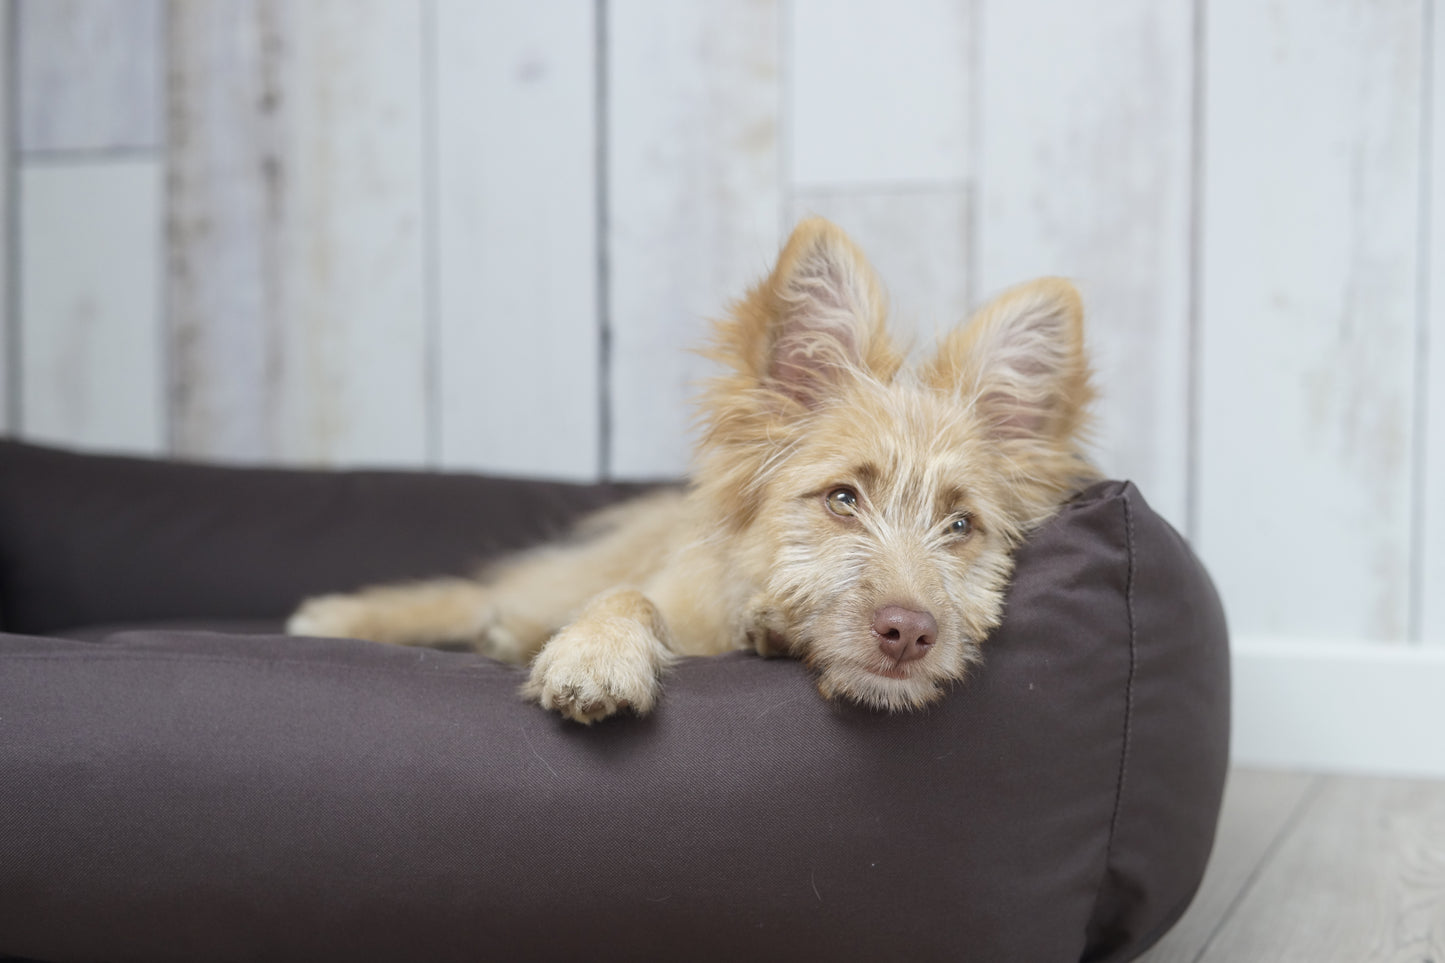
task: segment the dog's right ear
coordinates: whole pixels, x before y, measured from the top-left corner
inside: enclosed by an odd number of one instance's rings
[[[885,333],[886,301],[879,281],[863,254],[841,229],[821,217],[801,221],[786,244],[771,275],[734,308],[733,317],[719,325],[714,355],[763,388],[809,408],[816,408],[851,379],[865,374],[890,379],[902,362]]]
[[[884,331],[886,308],[882,289],[865,257],[840,228],[821,218],[809,218],[795,228],[770,275],[733,306],[729,316],[717,322],[708,356],[726,368],[707,382],[699,399],[698,416],[703,429],[694,479],[705,498],[731,524],[742,528],[754,516],[773,456],[810,423],[805,416],[867,378],[888,383],[903,363]]]

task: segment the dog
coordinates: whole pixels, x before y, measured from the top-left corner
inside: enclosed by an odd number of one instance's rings
[[[866,258],[842,230],[819,217],[798,224],[770,273],[716,323],[708,354],[724,371],[702,387],[694,474],[686,490],[662,491],[603,511],[585,521],[571,540],[534,549],[493,567],[476,580],[452,579],[382,587],[307,600],[287,623],[291,634],[362,638],[400,644],[466,643],[501,661],[531,665],[524,696],[578,723],[592,723],[624,711],[645,715],[657,705],[664,670],[677,658],[747,648],[766,656],[791,656],[811,666],[821,695],[894,712],[927,707],[965,677],[1000,620],[1017,545],[1076,491],[1099,476],[1084,454],[1091,389],[1078,291],[1064,279],[1044,278],[1010,289],[982,308],[965,327],[946,333],[930,359],[909,366],[887,331],[884,293]]]

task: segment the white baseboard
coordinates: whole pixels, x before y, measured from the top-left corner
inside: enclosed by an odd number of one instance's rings
[[[1244,637],[1233,642],[1233,715],[1232,760],[1235,765],[1445,779],[1445,648],[1387,644],[1286,640]]]

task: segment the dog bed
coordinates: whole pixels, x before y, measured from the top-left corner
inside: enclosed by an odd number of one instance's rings
[[[1227,634],[1217,597],[1193,553],[1128,483],[1104,482],[1081,494],[1022,548],[1003,626],[986,645],[986,664],[928,712],[891,716],[822,701],[802,665],[740,653],[684,661],[672,671],[656,714],[581,728],[519,700],[522,671],[470,654],[279,636],[279,623],[301,596],[383,580],[464,571],[487,554],[521,546],[634,489],[403,472],[334,473],[210,467],[74,454],[0,441],[0,706],[0,955],[39,960],[950,959],[1013,961],[1127,960],[1145,950],[1184,912],[1212,844],[1228,750]]]

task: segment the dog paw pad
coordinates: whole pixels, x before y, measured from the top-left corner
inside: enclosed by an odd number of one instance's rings
[[[637,672],[609,672],[607,666],[583,663],[579,660],[547,658],[546,650],[534,665],[531,678],[525,688],[525,694],[547,709],[574,721],[588,724],[628,711],[644,714],[650,710],[655,700],[657,684],[655,677],[639,677]]]

